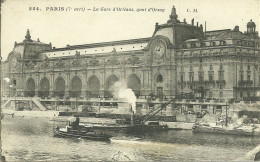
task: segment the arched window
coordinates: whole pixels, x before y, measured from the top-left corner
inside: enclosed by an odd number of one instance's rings
[[[250,77],[251,79],[250,74],[251,73],[248,73],[247,76],[247,80],[250,81]]]
[[[117,81],[119,81],[118,77],[116,75],[112,74],[113,75],[108,76],[106,80],[105,89],[105,96],[109,98],[112,98],[113,96],[113,88],[112,88]]]
[[[56,96],[63,97],[65,94],[65,80],[61,77],[59,76],[56,80],[55,86],[55,90],[54,95]]]
[[[203,81],[204,79],[204,74],[203,73],[199,73],[199,81]]]
[[[39,92],[38,93],[39,97],[47,97],[49,94],[50,87],[50,83],[47,77],[43,77],[40,82]]]
[[[77,76],[74,76],[71,81],[70,86],[70,97],[80,97],[82,88],[82,83],[81,79]]]
[[[14,79],[12,83],[15,87],[16,85],[16,80]]]
[[[244,75],[242,73],[240,76],[240,80],[243,81],[244,79]]]
[[[209,81],[213,81],[213,74],[209,74]]]
[[[156,82],[158,83],[162,83],[163,81],[163,77],[160,73],[158,76],[157,74]]]
[[[25,96],[32,97],[35,95],[35,81],[31,78],[30,77],[27,81],[26,86],[26,92]]]
[[[132,89],[137,97],[140,96],[141,85],[141,81],[139,77],[135,74],[131,74],[128,78],[128,80],[127,84],[128,88]]]
[[[184,76],[182,74],[181,76],[181,82],[185,81],[184,80]]]

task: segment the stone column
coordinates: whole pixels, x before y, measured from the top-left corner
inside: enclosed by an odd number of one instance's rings
[[[35,92],[35,96],[39,96],[39,93],[38,93],[40,89],[40,73],[38,72],[35,74],[37,79],[36,78]]]
[[[65,89],[65,96],[69,96],[69,94],[70,88],[69,90],[70,86],[69,88],[70,82],[70,72],[68,71],[65,72],[66,76]]]
[[[82,97],[86,97],[87,83],[88,83],[87,78],[87,74],[88,76],[87,71],[88,70],[84,70],[83,73],[82,87],[81,95]]]
[[[105,68],[103,72],[101,72],[101,76],[100,89],[100,93],[99,91],[100,97],[104,97],[105,93]]]
[[[52,73],[49,75],[51,75],[50,88],[50,94],[49,94],[52,98],[54,95],[54,72],[50,72]]]

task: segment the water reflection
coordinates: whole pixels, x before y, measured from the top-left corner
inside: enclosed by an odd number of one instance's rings
[[[156,131],[135,135],[126,134],[121,132],[111,132],[119,138],[110,143],[94,141],[88,141],[80,139],[60,138],[56,138],[52,137],[52,129],[53,123],[49,121],[49,118],[15,118],[7,117],[2,120],[2,142],[3,155],[6,156],[7,160],[17,160],[21,161],[28,160],[49,160],[53,161],[82,160],[87,161],[106,160],[111,160],[115,157],[121,156],[133,160],[143,160],[141,161],[151,160],[155,161],[160,160],[233,160],[245,155],[250,150],[257,146],[260,142],[260,139],[255,137],[243,137],[228,135],[200,133],[195,134],[190,131],[168,131],[156,132]],[[55,123],[61,126],[67,125],[65,123]]]

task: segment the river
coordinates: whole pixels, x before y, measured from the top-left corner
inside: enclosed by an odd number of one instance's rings
[[[143,161],[151,160],[152,161],[157,161],[161,160],[166,161],[182,161],[187,160],[191,161],[198,160],[217,160],[219,161],[234,160],[244,157],[249,151],[254,149],[260,142],[260,137],[242,137],[230,135],[204,134],[199,133],[195,134],[188,130],[183,130],[179,131],[175,130],[160,132],[152,132],[136,135],[129,135],[119,132],[115,132],[116,139],[111,141],[110,143],[106,142],[90,141],[80,139],[58,138],[53,137],[52,126],[53,128],[53,123],[48,118],[42,117],[13,117],[7,116],[2,119],[2,129],[1,133],[2,143],[2,153],[6,158],[7,161],[33,161],[37,160],[48,161],[103,161],[120,160]]]

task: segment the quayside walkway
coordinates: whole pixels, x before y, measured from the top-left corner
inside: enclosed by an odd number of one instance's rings
[[[11,102],[17,102],[22,101],[20,102],[28,101],[35,104],[40,110],[46,110],[45,102],[54,103],[66,102],[77,103],[83,103],[83,104],[87,102],[94,103],[122,103],[127,103],[127,100],[111,98],[69,98],[63,97],[65,98],[53,97],[48,97],[44,98],[36,97],[2,97],[2,108],[6,108]],[[224,100],[209,100],[203,99],[205,100],[191,99],[175,99],[173,104],[188,105],[208,105],[225,106],[228,102]],[[137,104],[150,104],[148,103],[157,104],[161,104],[169,102],[172,99],[157,99],[137,98],[136,101]],[[246,101],[252,103],[254,101]]]

